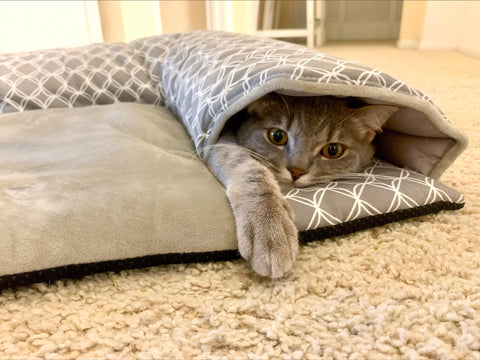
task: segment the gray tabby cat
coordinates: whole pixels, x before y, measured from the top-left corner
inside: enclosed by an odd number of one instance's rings
[[[249,261],[254,271],[263,276],[280,277],[290,270],[298,252],[298,237],[292,213],[281,191],[330,181],[347,173],[357,172],[371,161],[374,154],[373,139],[382,126],[398,108],[384,105],[351,106],[351,100],[327,96],[313,97],[294,97],[271,93],[254,102],[228,122],[217,144],[211,148],[207,162],[211,170],[224,185],[235,217],[239,251],[242,256]]]

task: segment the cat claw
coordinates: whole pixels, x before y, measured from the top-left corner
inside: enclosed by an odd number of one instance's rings
[[[281,278],[292,269],[298,250],[298,241],[296,237],[292,237],[290,240],[291,247],[283,248],[278,248],[267,254],[266,253],[258,252],[254,253],[250,261],[253,270],[261,276],[275,278]]]

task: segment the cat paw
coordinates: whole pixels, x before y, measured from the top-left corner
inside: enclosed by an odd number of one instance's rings
[[[256,242],[254,245],[254,250],[250,260],[251,268],[257,273],[262,276],[274,278],[279,278],[284,276],[292,268],[298,253],[298,240],[296,235],[283,234],[286,238],[284,242],[289,243],[282,247],[278,246],[272,249],[267,250],[267,251],[255,249]],[[275,240],[279,240],[278,234]]]
[[[272,199],[262,204],[257,203],[255,209],[250,208],[246,216],[237,216],[237,220],[240,220],[237,226],[237,233],[239,246],[239,250],[242,256],[249,261],[253,270],[260,275],[268,277],[277,278],[284,276],[292,267],[298,253],[298,232],[292,220],[291,212],[286,202],[283,198]]]

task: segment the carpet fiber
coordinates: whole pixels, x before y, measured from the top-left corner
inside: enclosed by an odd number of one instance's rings
[[[465,194],[466,205],[463,210],[426,216],[303,246],[293,271],[284,279],[272,281],[255,276],[243,261],[167,266],[89,276],[81,280],[67,280],[4,291],[0,296],[0,358],[27,358],[44,357],[53,359],[106,357],[111,358],[237,358],[340,359],[346,358],[405,359],[480,359],[480,61],[454,52],[399,50],[388,44],[371,44],[362,46],[329,45],[320,50],[381,69],[425,92],[470,138],[470,147],[444,175],[442,181]]]

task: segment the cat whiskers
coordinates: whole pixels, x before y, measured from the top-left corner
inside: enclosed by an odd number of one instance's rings
[[[204,150],[209,150],[209,151],[214,148],[218,148],[222,147],[226,148],[233,147],[240,147],[251,156],[251,157],[265,165],[271,168],[273,165],[269,159],[258,153],[252,150],[237,144],[231,143],[233,144],[216,144],[208,145],[204,147]]]
[[[379,180],[389,180],[397,177],[386,175],[374,174],[366,172],[360,172],[356,173],[348,173],[335,175],[331,175],[330,177],[331,181],[345,181],[352,180],[356,181],[359,179],[367,179],[369,178]]]

